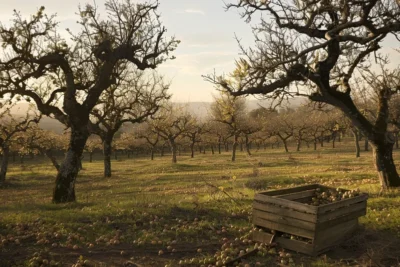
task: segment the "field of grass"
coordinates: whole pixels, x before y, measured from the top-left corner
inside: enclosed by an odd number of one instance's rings
[[[370,194],[367,215],[360,219],[361,228],[355,235],[342,245],[318,257],[314,258],[292,252],[292,266],[400,266],[400,194],[397,190],[379,194],[379,185],[372,161],[371,152],[363,152],[360,158],[355,158],[351,141],[337,144],[337,148],[321,148],[316,152],[306,148],[302,152],[285,153],[280,149],[257,151],[250,157],[243,152],[238,153],[237,163],[230,162],[230,153],[212,155],[209,151],[192,159],[186,154],[179,157],[177,164],[171,164],[169,156],[157,157],[152,161],[144,157],[128,159],[123,156],[113,162],[113,178],[102,178],[103,166],[100,157],[92,163],[85,161],[76,185],[78,203],[59,205],[50,204],[55,171],[46,159],[27,160],[23,165],[15,163],[10,166],[7,186],[0,189],[0,266],[90,266],[210,266],[216,263],[225,243],[232,244],[232,251],[239,253],[255,246],[248,238],[252,229],[251,218],[251,203],[256,192],[311,183],[317,183],[351,189],[358,188]],[[280,266],[279,248],[261,250],[257,255],[246,258],[239,266]],[[400,153],[395,151],[396,162],[400,164]]]

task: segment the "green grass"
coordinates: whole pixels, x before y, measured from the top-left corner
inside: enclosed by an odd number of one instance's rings
[[[0,266],[34,266],[34,260],[38,261],[38,257],[56,262],[63,266],[70,266],[80,258],[90,260],[93,266],[120,266],[128,260],[144,266],[178,266],[180,260],[190,266],[208,266],[210,259],[221,250],[221,245],[228,239],[239,249],[251,248],[253,244],[244,241],[252,228],[251,219],[251,205],[255,192],[312,183],[317,183],[346,188],[359,188],[370,194],[367,215],[360,219],[361,230],[345,244],[319,257],[315,258],[293,253],[294,266],[347,266],[351,264],[361,266],[398,266],[400,251],[400,195],[397,190],[379,194],[379,185],[373,165],[371,152],[363,152],[360,158],[354,158],[353,144],[340,142],[335,149],[325,147],[315,152],[306,148],[299,152],[284,153],[281,149],[269,149],[256,152],[250,157],[239,151],[236,163],[230,162],[230,153],[216,154],[198,154],[192,159],[186,153],[178,158],[178,164],[172,164],[168,155],[150,160],[146,157],[127,158],[122,156],[112,162],[113,178],[103,178],[103,164],[100,157],[91,163],[85,161],[76,185],[78,203],[56,205],[50,204],[55,171],[49,162],[43,159],[28,160],[23,164],[10,164],[7,187],[0,189],[0,233],[3,244],[0,248]],[[251,266],[278,266],[279,261],[278,251],[245,258]],[[395,150],[396,163],[400,161],[400,154]],[[164,253],[158,256],[160,249]],[[20,244],[14,243],[18,238]]]

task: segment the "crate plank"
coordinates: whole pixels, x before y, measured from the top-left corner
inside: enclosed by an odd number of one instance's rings
[[[270,203],[283,206],[291,209],[308,213],[312,214],[316,214],[317,212],[317,207],[303,204],[304,203],[300,203],[293,201],[287,200],[285,199],[275,198],[261,194],[256,194],[254,198],[257,201],[263,202]]]
[[[366,200],[362,202],[353,204],[348,207],[345,207],[339,208],[330,212],[327,212],[318,216],[317,221],[322,223],[323,222],[331,220],[341,216],[355,212],[357,212],[360,210],[366,210],[367,204]]]
[[[361,195],[351,198],[338,201],[338,202],[331,203],[323,205],[317,207],[317,214],[322,214],[326,212],[334,210],[340,208],[348,206],[352,204],[364,201],[368,199],[368,195],[366,194],[361,194]]]
[[[314,214],[310,214],[302,212],[297,211],[283,207],[268,203],[263,203],[255,201],[254,203],[253,201],[253,209],[255,210],[259,210],[268,212],[280,215],[287,217],[293,218],[315,223],[317,220],[317,216]]]
[[[267,220],[273,222],[287,225],[304,229],[314,231],[316,227],[316,224],[314,223],[309,222],[292,218],[283,216],[280,213],[279,215],[263,211],[254,210],[252,215],[256,218],[259,218]]]
[[[297,201],[296,200],[308,197],[315,195],[315,189],[309,189],[311,190],[306,190],[299,192],[292,193],[279,195],[273,197],[284,198],[282,199],[293,200]]]
[[[271,196],[281,195],[286,194],[298,192],[311,189],[315,189],[319,187],[319,185],[317,184],[310,184],[312,185],[307,185],[295,187],[283,189],[269,191],[258,193],[261,194]]]
[[[312,244],[309,244],[301,241],[288,239],[286,238],[280,237],[276,237],[273,242],[274,242],[287,249],[306,254],[311,255],[314,253],[313,246]],[[268,233],[262,232],[254,232],[252,238],[254,241],[258,242],[269,243],[272,237],[272,235]]]
[[[344,222],[316,233],[316,238],[314,239],[315,247],[315,251],[321,251],[333,246],[337,245],[344,240],[358,228],[358,218],[345,222]]]
[[[320,223],[317,224],[316,229],[317,232],[321,230],[327,229],[332,227],[333,226],[338,225],[345,222],[352,220],[365,215],[366,214],[366,210],[364,208],[363,210],[359,210],[355,212],[336,218],[332,220],[327,221]]]
[[[314,232],[316,232],[312,230],[308,230],[284,224],[278,223],[261,218],[257,217],[253,217],[253,224],[270,229],[278,231],[295,235],[312,239],[314,238]]]

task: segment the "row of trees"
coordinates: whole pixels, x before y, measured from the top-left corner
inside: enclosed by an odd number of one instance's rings
[[[112,106],[124,106],[130,121],[139,121],[147,115],[151,115],[158,106],[159,99],[166,96],[161,92],[136,93],[132,88],[137,72],[154,69],[167,60],[174,58],[171,54],[180,42],[173,37],[166,37],[167,30],[162,24],[157,10],[158,2],[135,3],[129,0],[122,1],[108,0],[105,4],[107,15],[101,17],[96,6],[88,5],[79,9],[79,23],[82,31],[74,33],[68,30],[72,40],[63,39],[58,33],[58,25],[54,15],[46,15],[43,6],[33,15],[26,19],[16,11],[12,22],[6,25],[0,25],[0,39],[2,46],[0,58],[0,97],[17,102],[21,100],[33,101],[41,114],[55,118],[69,128],[70,136],[66,155],[59,167],[53,192],[53,202],[58,203],[75,201],[75,183],[79,170],[82,154],[89,136],[96,131],[106,142],[109,135],[104,133],[105,128],[110,135],[119,126],[110,124],[113,116],[118,116]],[[135,99],[133,103],[125,103],[124,96]],[[154,109],[146,105],[150,97],[153,101]],[[91,117],[97,117],[97,122],[92,123]],[[117,94],[122,96],[118,101]]]
[[[400,186],[400,180],[392,155],[394,140],[389,128],[390,101],[399,89],[398,70],[386,70],[387,59],[378,53],[384,40],[391,34],[396,36],[400,31],[400,15],[398,3],[390,0],[342,1],[278,1],[238,0],[237,4],[228,4],[227,8],[239,8],[246,19],[250,20],[255,13],[267,13],[259,27],[255,27],[256,47],[248,50],[242,47],[244,57],[237,62],[236,70],[229,76],[210,75],[205,78],[216,85],[217,89],[230,95],[217,100],[212,109],[214,120],[224,126],[233,139],[233,160],[240,135],[247,138],[275,120],[282,125],[282,130],[276,127],[271,135],[286,140],[291,137],[302,140],[306,130],[296,126],[296,134],[283,130],[290,125],[269,111],[254,124],[242,110],[239,95],[259,95],[280,101],[295,95],[308,97],[312,101],[333,106],[342,111],[357,131],[367,137],[373,149],[376,167],[383,189]],[[53,195],[53,203],[75,201],[75,182],[80,169],[81,157],[90,135],[97,134],[102,139],[105,153],[105,176],[111,175],[109,153],[113,138],[125,122],[138,123],[155,114],[169,97],[166,91],[168,85],[154,73],[142,74],[155,68],[167,60],[174,58],[171,54],[180,42],[173,37],[168,37],[157,12],[158,2],[141,2],[109,0],[105,4],[108,16],[102,17],[95,6],[88,5],[79,10],[80,33],[70,32],[71,41],[64,40],[58,33],[58,24],[53,15],[46,15],[42,6],[35,15],[25,19],[17,11],[10,25],[0,25],[0,40],[2,45],[0,59],[0,98],[14,103],[22,101],[33,102],[41,114],[55,118],[69,129],[69,139],[65,158],[59,165]],[[195,119],[166,107],[152,122],[150,128],[155,130],[155,134],[168,141],[176,162],[176,139],[185,132],[196,143],[200,129],[193,126],[191,132],[184,130]],[[366,107],[356,102],[355,98],[361,92],[370,94]],[[371,71],[375,61],[382,68],[376,72]],[[375,111],[375,116],[370,116],[371,111]],[[375,55],[374,61],[369,55]]]
[[[270,98],[278,101],[296,95],[302,95],[314,102],[332,106],[342,111],[356,129],[367,136],[372,147],[374,160],[381,184],[382,189],[400,186],[400,179],[393,158],[394,139],[389,130],[390,100],[397,95],[400,87],[399,68],[388,69],[388,57],[379,53],[382,49],[384,40],[388,40],[389,36],[399,37],[400,29],[400,7],[398,1],[386,0],[343,0],[289,1],[239,0],[235,3],[227,4],[227,9],[239,9],[243,17],[248,21],[257,14],[261,19],[261,23],[254,27],[255,47],[248,49],[241,46],[243,57],[238,61],[236,69],[231,75],[209,75],[204,77],[219,89],[234,96],[255,95]],[[374,99],[368,104],[367,109],[376,110],[375,116],[371,118],[362,105],[358,105],[355,97],[361,93],[368,94]]]
[[[184,149],[189,149],[193,158],[196,149],[204,153],[206,149],[220,154],[221,150],[232,151],[232,161],[236,160],[236,152],[239,145],[241,152],[245,149],[249,156],[253,147],[258,150],[262,147],[282,145],[284,151],[289,152],[288,142],[294,142],[298,152],[303,144],[316,150],[318,144],[322,147],[326,141],[331,142],[335,148],[335,141],[348,132],[353,132],[357,145],[361,136],[350,122],[342,113],[327,108],[319,109],[309,105],[299,107],[295,109],[289,109],[273,110],[262,107],[249,111],[246,105],[245,99],[233,97],[222,93],[212,104],[208,116],[201,118],[189,113],[185,107],[166,103],[151,118],[144,122],[145,116],[138,120],[133,116],[122,116],[123,111],[111,101],[107,105],[113,105],[114,112],[107,112],[106,108],[97,110],[95,119],[105,125],[93,127],[92,135],[87,141],[84,149],[87,153],[91,163],[94,152],[102,150],[104,158],[104,177],[111,177],[111,153],[119,151],[126,153],[129,157],[131,153],[149,152],[152,160],[157,149],[162,155],[167,147],[171,148],[172,162],[177,163],[177,154]],[[36,124],[32,124],[33,120],[21,119],[17,125],[15,117],[10,115],[9,108],[3,114],[3,122],[4,128],[1,137],[4,141],[2,158],[4,162],[2,176],[4,182],[6,172],[10,146],[13,154],[18,153],[21,157],[39,153],[48,157],[58,171],[60,166],[57,160],[57,155],[62,155],[68,147],[68,134],[57,135],[53,132],[40,129]],[[121,133],[120,129],[122,124],[133,121],[138,122],[131,127],[124,127],[125,133]],[[393,123],[394,136],[398,136],[398,131]],[[367,145],[369,139],[364,137]],[[359,146],[356,154],[359,156]],[[6,129],[13,129],[12,133]],[[392,114],[393,120],[396,114]]]

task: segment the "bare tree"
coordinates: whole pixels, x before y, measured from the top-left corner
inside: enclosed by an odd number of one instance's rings
[[[97,139],[94,135],[93,137],[89,137],[86,143],[84,150],[88,153],[89,153],[89,162],[91,163],[93,160],[93,156],[94,152],[98,149],[101,149],[102,145],[101,139],[97,137]]]
[[[171,96],[166,93],[170,85],[163,82],[163,78],[154,73],[146,73],[142,71],[133,71],[125,69],[122,72],[129,72],[124,74],[122,79],[104,91],[95,107],[91,112],[92,132],[100,137],[103,144],[104,166],[104,177],[111,177],[111,159],[112,143],[115,135],[125,123],[142,123],[149,117],[155,114],[161,106]]]
[[[0,171],[0,186],[5,183],[9,160],[10,148],[11,144],[16,142],[16,137],[18,133],[25,132],[33,124],[39,122],[40,116],[33,114],[28,110],[27,114],[23,117],[19,117],[16,115],[11,113],[11,108],[15,105],[8,105],[4,107],[2,103],[2,109],[0,113],[0,148],[2,153],[2,157]]]
[[[138,138],[141,138],[145,140],[145,142],[150,150],[150,156],[151,160],[154,160],[154,156],[157,146],[160,142],[160,136],[159,132],[155,132],[153,128],[152,130],[151,123],[147,124],[145,124],[138,128],[135,132]]]
[[[195,144],[198,144],[202,142],[202,135],[205,129],[205,123],[201,122],[198,117],[194,116],[192,121],[184,135],[185,136],[189,139],[190,144],[189,144],[191,152],[191,158],[195,157],[194,156],[194,150]]]
[[[356,105],[351,94],[359,76],[359,70],[370,68],[372,63],[369,56],[375,54],[378,62],[377,51],[382,47],[381,43],[390,33],[396,37],[400,30],[400,20],[399,3],[391,0],[367,0],[363,1],[353,0],[334,1],[318,0],[312,2],[306,1],[256,1],[238,0],[237,4],[228,4],[227,8],[241,8],[243,17],[249,20],[257,12],[263,13],[262,22],[255,30],[256,40],[256,47],[249,50],[242,48],[245,58],[240,61],[240,68],[247,70],[238,83],[222,76],[211,75],[205,78],[235,96],[244,95],[260,95],[282,100],[281,99],[298,95],[306,96],[312,101],[329,104],[340,109],[369,140],[372,147],[376,169],[383,189],[400,186],[400,179],[393,161],[393,139],[387,130],[388,126],[389,102],[391,96],[398,88],[397,82],[398,72],[383,76],[374,83],[379,83],[379,87],[375,87],[378,98],[377,107],[378,115],[375,121],[368,120]]]
[[[0,97],[8,94],[26,96],[33,100],[42,114],[53,117],[71,128],[70,145],[58,172],[53,193],[53,202],[58,203],[75,201],[75,184],[84,147],[90,134],[89,123],[90,114],[104,91],[118,81],[118,73],[115,67],[123,62],[139,70],[153,69],[171,57],[170,53],[174,50],[179,42],[174,38],[165,38],[166,29],[161,24],[157,10],[159,3],[155,1],[135,4],[130,0],[123,1],[109,0],[105,4],[107,16],[101,17],[96,6],[87,5],[79,10],[81,31],[75,34],[70,32],[72,40],[68,43],[58,35],[58,25],[54,16],[47,16],[44,12],[44,7],[40,8],[36,14],[25,20],[17,11],[12,24],[8,27],[4,25],[0,26],[0,37],[3,49],[0,59]]]
[[[180,137],[181,139],[190,126],[193,118],[183,107],[175,106],[173,108],[172,103],[163,107],[157,115],[150,123],[153,131],[166,141],[169,145],[171,149],[172,155],[172,163],[177,163],[178,145],[178,141]]]
[[[238,144],[238,140],[242,132],[241,130],[241,126],[245,120],[244,120],[246,105],[245,100],[242,98],[234,97],[227,94],[221,94],[220,97],[214,97],[214,101],[211,107],[211,114],[214,120],[220,123],[225,124],[228,128],[231,136],[233,136],[233,140],[232,155],[231,160],[234,161],[236,160],[236,149]]]

